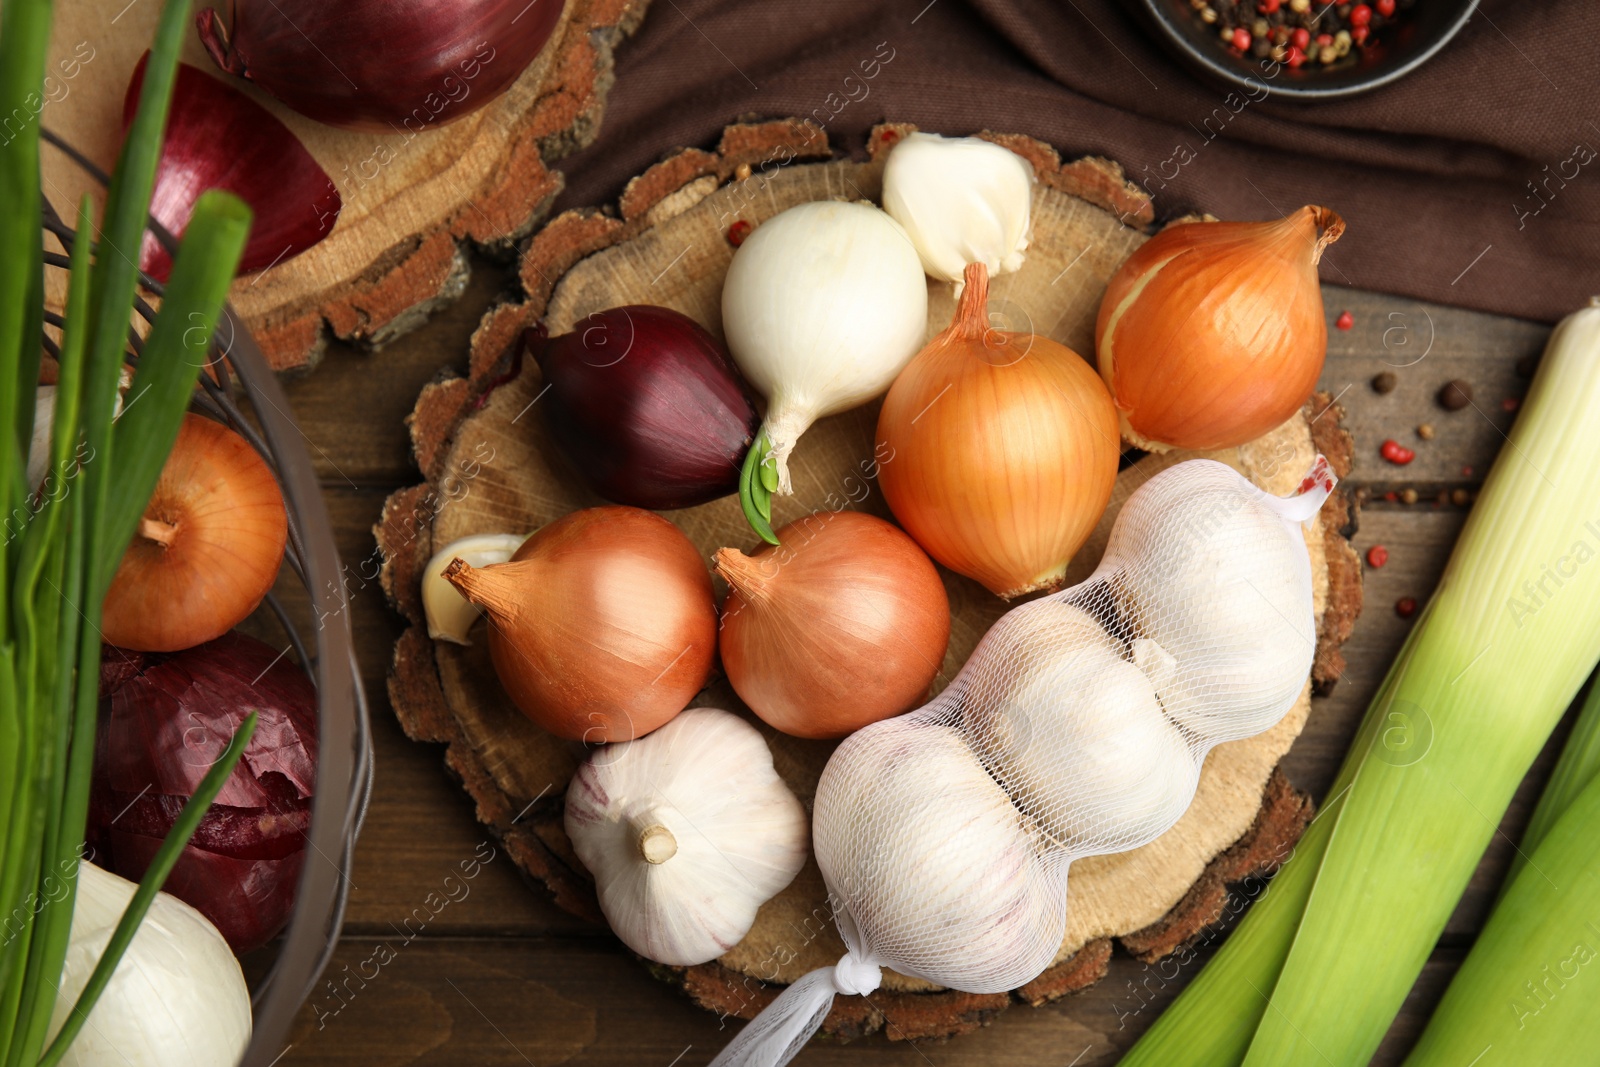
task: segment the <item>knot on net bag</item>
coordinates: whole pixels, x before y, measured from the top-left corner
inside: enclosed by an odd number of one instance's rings
[[[1293,497],[1272,497],[1225,464],[1193,459],[1162,470],[1129,496],[1113,525],[1102,561],[1092,576],[1071,588],[1012,609],[989,630],[955,679],[935,700],[915,712],[871,724],[842,741],[820,777],[813,810],[813,847],[847,953],[836,966],[806,973],[759,1014],[713,1062],[713,1067],[780,1067],[820,1028],[836,994],[868,995],[879,986],[882,967],[976,995],[1024,986],[1051,964],[1065,938],[1069,867],[1076,858],[1136,849],[1169,829],[1189,806],[1210,748],[1268,730],[1294,705],[1310,672],[1316,640],[1311,569],[1303,532],[1336,483],[1320,455]]]

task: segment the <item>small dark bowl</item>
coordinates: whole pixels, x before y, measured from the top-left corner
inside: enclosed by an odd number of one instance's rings
[[[1310,61],[1298,70],[1239,53],[1221,41],[1215,31],[1200,21],[1186,0],[1143,0],[1139,8],[1158,39],[1179,58],[1209,80],[1256,91],[1262,89],[1281,98],[1312,102],[1338,99],[1356,95],[1403,77],[1434,56],[1458,31],[1477,7],[1477,0],[1420,0],[1405,13],[1388,38],[1350,62],[1342,62],[1326,69]],[[1276,66],[1276,77],[1267,75]]]

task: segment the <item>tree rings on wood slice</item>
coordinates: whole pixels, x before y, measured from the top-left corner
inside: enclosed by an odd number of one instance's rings
[[[528,300],[492,309],[476,334],[468,378],[432,384],[418,400],[411,431],[427,484],[394,494],[377,531],[385,556],[384,588],[413,625],[398,644],[390,688],[396,712],[412,737],[449,744],[447,761],[478,803],[478,812],[566,908],[594,916],[593,888],[562,832],[561,797],[583,749],[540,732],[500,692],[483,642],[462,646],[428,641],[414,586],[434,546],[476,532],[531,530],[572,510],[599,504],[552,445],[538,408],[543,386],[530,360],[519,376],[485,394],[523,327],[541,319],[555,335],[596,310],[646,302],[680,310],[720,336],[720,286],[734,250],[726,235],[734,221],[756,225],[794,203],[836,197],[877,199],[884,153],[911,126],[880,126],[869,141],[869,160],[802,163],[827,151],[820,129],[794,120],[729,128],[718,151],[685,150],[630,183],[617,215],[569,211],[533,238],[523,260]],[[892,1023],[897,1037],[947,1036],[973,1029],[1013,1002],[1041,1004],[1102,978],[1114,939],[1142,958],[1156,959],[1188,943],[1222,916],[1229,884],[1268,873],[1286,856],[1312,814],[1310,802],[1276,768],[1310,714],[1312,692],[1332,685],[1342,664],[1338,647],[1360,607],[1360,571],[1345,535],[1352,514],[1338,493],[1305,538],[1313,569],[1320,644],[1312,677],[1287,717],[1263,735],[1219,746],[1207,757],[1194,804],[1168,833],[1138,850],[1076,862],[1067,934],[1051,969],[1013,993],[973,997],[888,971],[874,998],[839,998],[824,1028],[849,1037]],[[986,134],[1030,159],[1037,172],[1033,240],[1023,270],[996,280],[992,300],[1017,328],[1045,334],[1083,354],[1092,353],[1095,314],[1108,277],[1146,237],[1150,201],[1105,160],[1062,162],[1050,147],[1025,138]],[[745,940],[714,963],[668,971],[705,1008],[740,1018],[754,1015],[787,983],[843,954],[814,861],[761,911]],[[775,527],[818,509],[852,508],[890,517],[870,473],[878,403],[817,422],[790,459],[796,495],[773,499]],[[1284,426],[1239,448],[1210,453],[1274,494],[1291,494],[1319,450],[1347,475],[1351,452],[1329,398],[1319,395]],[[972,581],[941,570],[952,608],[952,640],[934,688],[947,684],[1006,605]],[[753,538],[732,497],[669,514],[707,558],[725,544],[748,549]],[[808,806],[833,744],[780,735],[752,717],[769,741],[778,771]],[[1151,474],[1194,453],[1140,456],[1120,474],[1107,514],[1072,565],[1069,582],[1092,572],[1121,503]],[[946,325],[955,307],[947,286],[930,282],[929,337]],[[721,677],[695,701],[749,714]]]
[[[331,234],[306,252],[236,281],[229,297],[277,370],[313,366],[331,335],[374,349],[412,329],[463,291],[467,280],[467,244],[506,256],[547,214],[563,182],[547,164],[593,141],[612,78],[612,50],[642,19],[649,0],[567,0],[560,22],[542,52],[502,96],[458,120],[434,129],[368,133],[335,129],[297,115],[241,79],[224,76],[206,54],[192,26],[186,32],[182,60],[250,95],[287,124],[338,187],[343,207]],[[56,86],[41,117],[44,124],[109,172],[121,143],[124,92],[136,64],[152,38],[161,4],[117,4],[109,18],[105,5],[78,0],[58,4],[49,71]],[[44,147],[45,193],[69,222],[84,191],[103,201],[103,190],[56,149]],[[50,271],[56,303],[64,299],[64,272]],[[208,0],[226,16],[227,4]]]

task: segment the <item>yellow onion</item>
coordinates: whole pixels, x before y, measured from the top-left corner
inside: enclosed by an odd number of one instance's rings
[[[965,286],[952,325],[932,340],[896,379],[883,404],[877,432],[881,487],[898,521],[934,559],[1006,598],[1060,586],[1072,555],[1082,546],[1106,507],[1118,469],[1119,445],[1115,409],[1104,385],[1081,355],[1044,336],[991,329],[987,320],[987,270],[977,262],[966,267]]]
[[[1284,423],[1306,402],[1320,374],[1325,356],[1326,326],[1316,267],[1324,250],[1344,233],[1344,220],[1327,208],[1307,206],[1280,220],[1265,222],[1200,222],[1170,226],[1144,244],[1113,275],[1099,309],[1095,336],[1099,370],[1114,397],[1123,435],[1140,447],[1160,451],[1175,447],[1204,450],[1232,447],[1254,439]]]
[[[287,511],[272,470],[244,437],[215,421],[188,412],[136,532],[123,557],[103,603],[102,636],[108,644],[143,652],[177,652],[219,638],[251,614],[274,585],[287,542]]]
[[[540,529],[505,563],[474,568],[458,557],[445,568],[444,575],[467,600],[482,607],[489,621],[489,651],[499,679],[516,706],[535,723],[557,736],[592,743],[628,740],[646,734],[673,718],[706,683],[715,653],[717,620],[709,573],[693,543],[667,519],[639,508],[615,506],[580,510]]]
[[[889,522],[858,512],[817,513],[779,530],[780,547],[765,544],[751,556],[727,547],[718,551],[715,566],[731,587],[722,612],[721,655],[734,691],[766,722],[785,733],[808,738],[840,738],[867,724],[905,712],[921,703],[942,661],[950,633],[949,602],[936,569],[914,542]]]

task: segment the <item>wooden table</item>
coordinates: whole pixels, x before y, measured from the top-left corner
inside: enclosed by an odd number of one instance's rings
[[[357,855],[344,937],[319,993],[306,1007],[282,1065],[552,1065],[564,1062],[664,1067],[704,1065],[737,1028],[697,1009],[601,930],[557,910],[543,889],[528,887],[474,819],[469,802],[443,770],[440,748],[409,742],[388,708],[384,682],[399,623],[377,586],[372,525],[388,492],[417,480],[403,421],[421,387],[443,369],[464,367],[468,338],[482,311],[511,281],[505,268],[477,262],[466,296],[429,325],[373,357],[336,349],[313,375],[288,384],[289,395],[322,478],[353,593],[356,643],[371,703],[377,762],[377,787]],[[1392,607],[1404,595],[1425,599],[1442,569],[1469,507],[1448,502],[1449,490],[1479,485],[1514,416],[1507,401],[1526,390],[1514,364],[1541,350],[1548,329],[1539,325],[1330,286],[1325,289],[1329,320],[1347,308],[1356,320],[1351,331],[1331,330],[1323,388],[1339,396],[1357,447],[1353,481],[1366,495],[1355,545],[1387,545],[1389,564],[1366,572],[1367,607],[1345,649],[1350,667],[1330,698],[1315,700],[1310,722],[1284,764],[1291,779],[1321,800],[1365,708],[1410,625]],[[910,1044],[878,1035],[855,1044],[815,1044],[800,1061],[809,1065],[1080,1065],[1113,1063],[1174,996],[1212,951],[1203,947],[1189,967],[1145,966],[1119,953],[1105,982],[1039,1010],[1017,1005],[982,1031],[945,1043]],[[1477,931],[1557,747],[1551,745],[1529,776],[1376,1062],[1399,1062]],[[1456,377],[1473,384],[1475,405],[1449,414],[1432,399],[1441,384]],[[1387,436],[1418,449],[1414,463],[1398,468],[1377,457]],[[1386,368],[1398,375],[1398,389],[1382,397],[1368,383]],[[1416,426],[1433,423],[1435,440],[1418,441]],[[1408,487],[1419,493],[1412,505],[1399,496]]]

